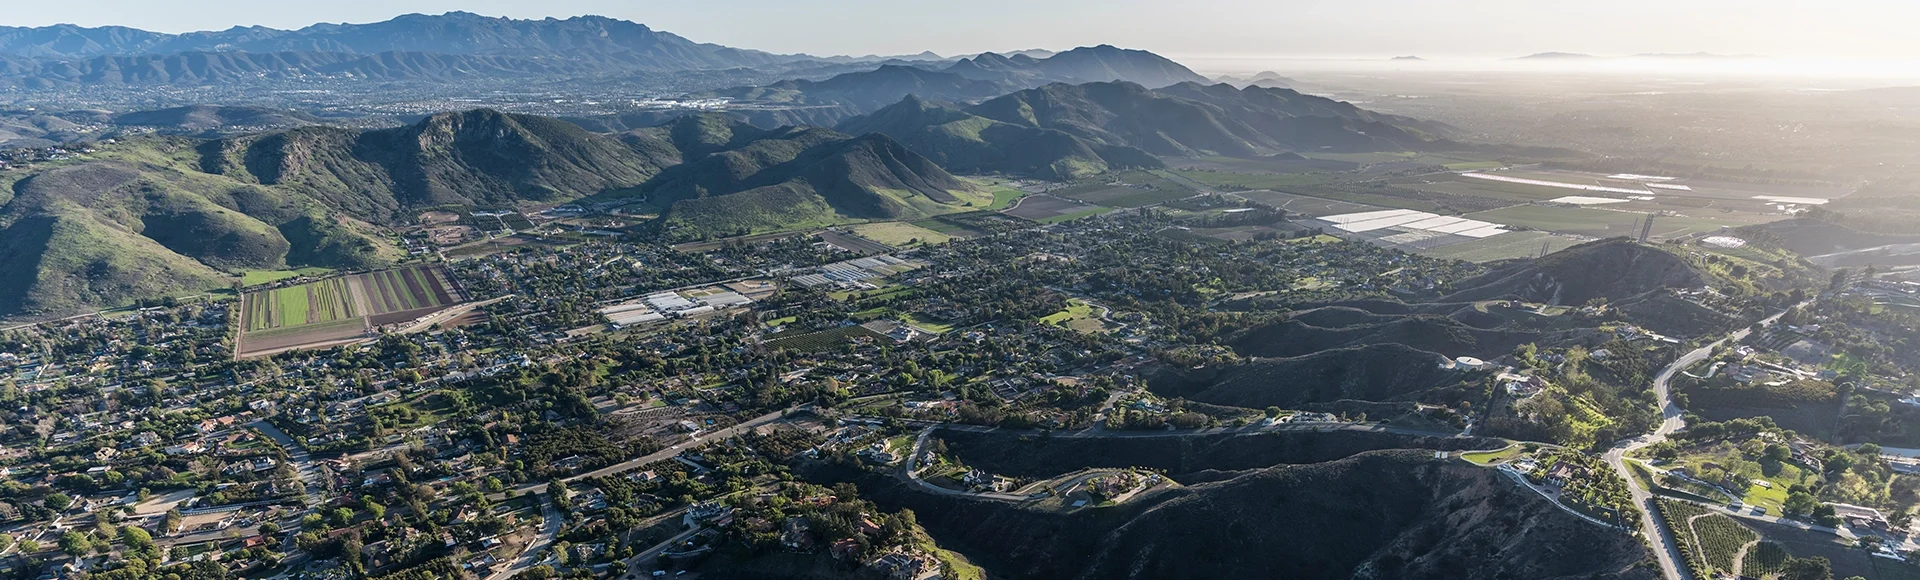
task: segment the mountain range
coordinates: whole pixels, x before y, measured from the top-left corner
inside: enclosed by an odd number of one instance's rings
[[[397,254],[383,234],[428,208],[511,208],[525,202],[562,202],[594,194],[643,195],[664,214],[653,225],[667,237],[685,238],[883,219],[907,219],[960,211],[990,203],[993,196],[883,135],[851,136],[820,128],[761,129],[717,115],[693,116],[616,136],[596,134],[559,119],[482,110],[434,115],[408,126],[365,131],[316,125],[215,139],[151,136],[103,146],[99,152],[37,170],[0,172],[0,260],[11,267],[0,278],[0,314],[49,315],[223,287],[241,270],[312,266],[354,269],[385,265]],[[154,115],[168,119],[218,117],[220,111],[180,110]]]
[[[938,69],[914,65],[884,65],[875,70],[842,74],[820,81],[790,80],[763,86],[740,87],[706,92],[695,96],[710,98],[723,98],[753,106],[810,110],[809,121],[830,124],[893,104],[910,95],[937,101],[971,102],[1056,83],[1079,84],[1093,82],[1125,81],[1149,87],[1161,87],[1184,83],[1208,83],[1208,79],[1175,62],[1147,51],[1123,49],[1108,45],[1072,49],[1039,59],[1020,54],[1008,57],[988,52]]]
[[[780,55],[696,42],[634,22],[598,16],[582,16],[563,19],[521,20],[483,16],[466,12],[451,12],[440,15],[410,14],[371,24],[317,24],[292,31],[256,26],[180,34],[165,34],[123,27],[84,28],[67,24],[35,28],[0,27],[0,53],[25,57],[71,60],[110,56],[148,55],[152,56],[188,53],[333,53],[363,55],[386,53],[419,53],[510,56],[518,58],[619,63],[635,69],[665,71],[755,66],[811,59],[804,55]]]
[[[1097,82],[1074,85],[1060,83],[1014,92],[965,107],[937,105],[915,95],[868,115],[845,120],[836,127],[845,133],[884,133],[951,169],[964,172],[987,171],[1028,174],[1050,178],[1073,178],[1120,167],[1160,167],[1159,156],[1258,156],[1296,150],[1370,151],[1435,149],[1456,146],[1439,136],[1451,132],[1451,127],[1363,110],[1344,102],[1278,89],[1184,82],[1154,90],[1130,82]]]

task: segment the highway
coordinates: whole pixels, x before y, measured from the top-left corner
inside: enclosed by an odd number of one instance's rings
[[[1670,435],[1685,427],[1684,411],[1672,398],[1670,385],[1671,379],[1685,369],[1709,358],[1716,347],[1743,339],[1751,332],[1748,328],[1742,328],[1719,340],[1684,354],[1666,367],[1655,377],[1653,387],[1657,400],[1661,401],[1663,420],[1653,433],[1621,441],[1604,454],[1604,458],[1627,483],[1633,502],[1641,508],[1642,532],[1655,549],[1653,550],[1665,577],[1671,580],[1692,580],[1689,572],[1679,563],[1684,561],[1673,537],[1659,522],[1651,492],[1641,486],[1630,470],[1625,458],[1628,453],[1665,441]],[[1772,323],[1782,317],[1786,310],[1760,321],[1763,325]],[[1798,306],[1806,306],[1810,301]]]

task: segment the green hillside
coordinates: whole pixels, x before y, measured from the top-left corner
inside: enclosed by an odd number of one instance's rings
[[[312,127],[226,139],[204,144],[201,170],[245,182],[272,185],[316,200],[358,219],[380,224],[398,223],[419,209],[439,206],[504,207],[525,201],[562,201],[601,191],[638,185],[659,171],[662,160],[610,138],[556,119],[483,110],[437,114],[409,127],[370,131]]]
[[[677,239],[811,227],[871,220],[913,219],[990,205],[992,195],[950,174],[935,163],[881,134],[855,138],[822,129],[778,129],[735,149],[712,153],[668,169],[640,188],[654,204],[668,208],[658,225],[667,236]]]
[[[1112,147],[1088,142],[1062,131],[1012,124],[937,105],[910,96],[900,102],[869,115],[850,119],[836,129],[849,134],[881,133],[895,138],[917,153],[924,155],[948,169],[965,173],[996,172],[1027,174],[1050,179],[1073,179],[1104,172],[1117,167],[1161,167],[1161,162],[1149,154],[1130,147]]]
[[[512,207],[527,202],[560,202],[610,191],[639,192],[665,211],[655,230],[680,239],[880,220],[911,219],[987,207],[993,196],[883,135],[852,137],[821,128],[761,129],[717,115],[693,116],[615,136],[596,135],[557,119],[480,110],[436,115],[408,127],[366,131],[317,126],[213,140],[150,136],[101,147],[97,152],[26,171],[0,173],[0,254],[11,268],[0,274],[0,316],[46,316],[125,305],[138,299],[225,287],[238,272],[306,267],[361,269],[385,265],[398,255],[384,231],[430,208]]]

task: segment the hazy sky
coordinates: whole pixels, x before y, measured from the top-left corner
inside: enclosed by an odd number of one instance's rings
[[[1,0],[0,25],[113,24],[170,32],[258,24],[289,29],[317,22],[370,22],[409,12],[435,13],[457,10],[520,18],[597,14],[633,20],[697,40],[772,51],[822,54],[893,54],[932,50],[944,54],[1107,43],[1173,54],[1507,56],[1547,51],[1625,54],[1648,52],[1707,52],[1795,57],[1912,59],[1920,57],[1920,36],[1911,29],[1920,19],[1920,0],[1184,0],[675,0],[329,0],[311,3],[245,0]]]

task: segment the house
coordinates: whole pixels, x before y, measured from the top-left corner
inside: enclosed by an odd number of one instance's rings
[[[1576,473],[1574,467],[1569,463],[1563,461],[1557,463],[1551,468],[1548,471],[1544,478],[1547,483],[1557,486],[1565,486]]]
[[[811,521],[804,517],[793,517],[783,521],[779,540],[782,546],[788,549],[802,552],[812,550],[814,541],[811,532]]]
[[[882,576],[894,580],[917,580],[939,576],[939,564],[931,558],[919,552],[894,551],[882,555],[870,562],[867,567]]]

